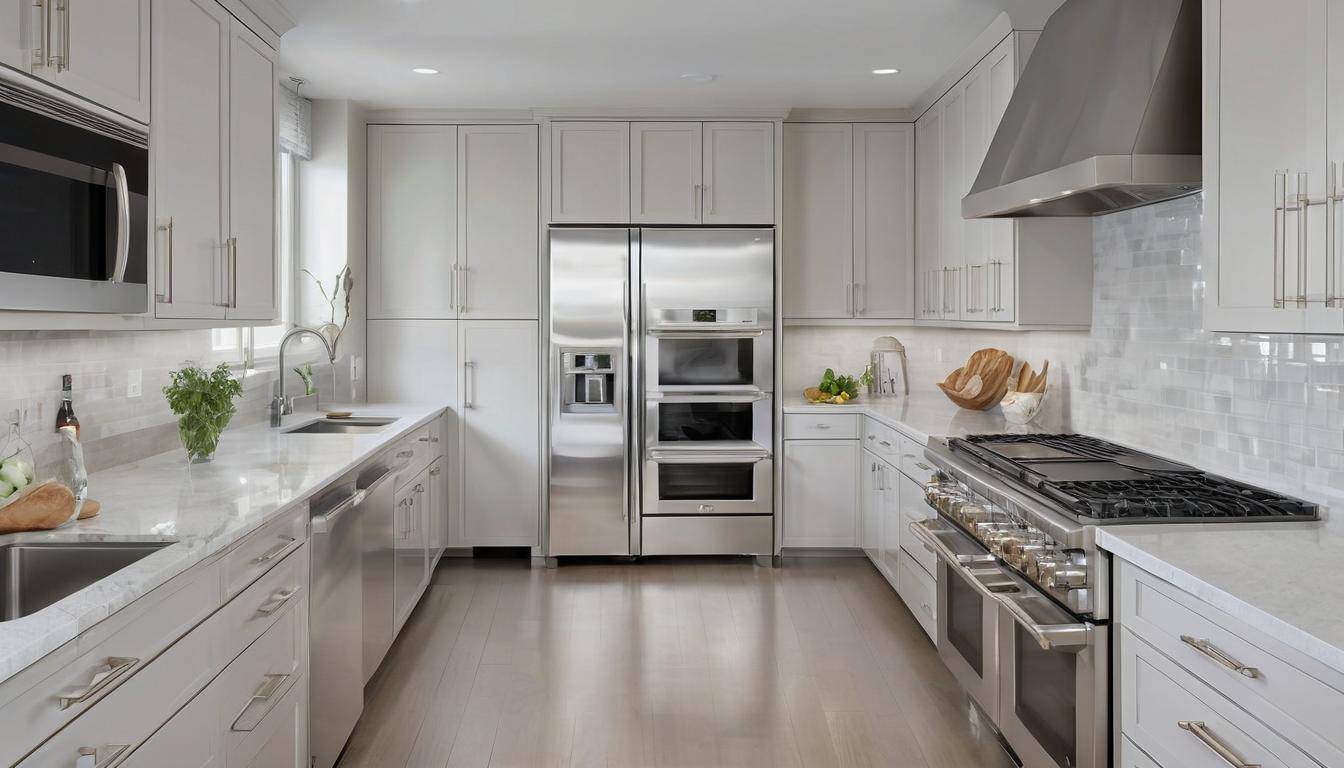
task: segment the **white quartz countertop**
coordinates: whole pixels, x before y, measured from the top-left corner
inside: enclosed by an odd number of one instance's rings
[[[865,394],[845,405],[811,404],[798,395],[782,398],[784,413],[854,413],[868,416],[893,428],[922,443],[935,436],[957,437],[973,434],[1008,433],[1037,433],[1045,431],[1063,431],[1061,427],[1051,423],[1049,408],[1043,410],[1037,421],[1030,425],[1022,426],[1008,423],[997,406],[987,411],[973,411],[960,408],[939,391],[917,391],[908,396],[887,398],[869,398]]]
[[[283,429],[270,429],[265,422],[225,432],[212,463],[189,465],[181,449],[92,474],[89,478],[89,496],[103,504],[100,515],[54,531],[0,536],[0,544],[22,541],[54,542],[165,539],[175,543],[29,616],[0,623],[0,682],[8,678],[159,585],[227,547],[286,510],[307,499],[405,435],[444,413],[445,406],[350,405],[355,415],[396,417],[398,421],[369,434],[286,434],[283,430],[320,417],[314,412],[286,417]]]
[[[1344,531],[1337,522],[1314,523],[1099,526],[1096,539],[1099,546],[1339,672],[1344,673],[1344,580],[1339,576],[1344,559]]]

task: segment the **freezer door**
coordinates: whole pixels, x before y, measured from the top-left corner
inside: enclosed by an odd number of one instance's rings
[[[550,233],[550,281],[549,414],[550,426],[548,526],[548,555],[630,555],[629,503],[630,385],[629,345],[631,232],[623,228],[591,229],[557,228]]]

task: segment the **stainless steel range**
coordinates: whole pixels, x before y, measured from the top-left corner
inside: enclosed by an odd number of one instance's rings
[[[924,492],[937,517],[911,524],[912,531],[938,556],[937,644],[940,656],[979,706],[994,722],[1025,768],[1101,768],[1110,764],[1110,561],[1095,543],[1096,525],[1145,523],[1297,521],[1318,519],[1316,506],[1084,435],[1014,434],[931,440],[925,454],[939,470]]]

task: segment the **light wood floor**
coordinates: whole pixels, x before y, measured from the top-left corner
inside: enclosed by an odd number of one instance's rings
[[[988,730],[978,725],[963,694],[902,602],[865,559],[796,559],[774,570],[735,559],[580,565],[530,569],[524,561],[447,559],[366,693],[366,709],[340,765],[344,768],[552,766],[770,766],[895,766],[901,768],[1010,768],[1012,764]]]

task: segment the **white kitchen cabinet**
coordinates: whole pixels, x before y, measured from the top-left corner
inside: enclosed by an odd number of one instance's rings
[[[881,532],[878,567],[895,586],[899,554],[904,540],[913,537],[906,532],[901,516],[903,496],[908,492],[905,485],[906,478],[894,467],[888,464],[884,466],[885,475],[882,482],[884,490],[880,504]]]
[[[551,123],[551,221],[557,223],[619,224],[628,222],[630,215],[630,125],[625,122],[574,122],[560,121]]]
[[[915,177],[916,181],[915,209],[916,263],[915,292],[918,318],[924,320],[938,319],[940,313],[937,282],[941,265],[943,203],[942,190],[942,104],[935,104],[915,123],[916,139]]]
[[[961,319],[963,298],[960,277],[968,262],[966,247],[967,222],[961,217],[961,199],[969,189],[966,179],[967,154],[965,150],[966,136],[966,91],[964,85],[959,84],[944,99],[942,109],[942,158],[943,182],[940,190],[942,194],[941,249],[939,267],[938,318],[944,320],[955,321]]]
[[[207,688],[168,721],[121,764],[121,768],[162,768],[169,765],[178,768],[224,768],[225,760],[217,688],[212,686]]]
[[[36,39],[30,30],[35,27],[35,7],[28,3],[10,2],[0,4],[0,64],[28,72],[35,54],[32,47],[36,43]]]
[[[538,200],[539,166],[537,126],[531,125],[464,125],[457,129],[458,157],[458,267],[457,280],[459,315],[463,318],[488,319],[536,319],[538,315]]]
[[[368,310],[370,319],[398,318],[451,319],[457,316],[454,267],[458,259],[458,127],[448,125],[370,125],[368,131]]]
[[[853,185],[853,229],[854,281],[858,287],[854,305],[855,315],[862,318],[909,319],[914,317],[914,189],[914,129],[909,124],[855,124],[853,128]]]
[[[883,486],[885,463],[869,451],[864,450],[861,455],[860,480],[860,547],[868,558],[876,566],[880,566],[881,557],[882,519],[883,500],[885,492]]]
[[[853,313],[854,254],[853,241],[854,178],[853,132],[851,124],[789,124],[784,127],[784,214],[786,233],[783,243],[783,315],[788,318],[847,318]]]
[[[270,711],[250,741],[248,750],[243,754],[230,756],[229,768],[311,768],[311,756],[308,747],[308,702],[306,681],[301,681],[293,686]]]
[[[226,317],[230,319],[268,321],[279,317],[275,276],[276,262],[275,190],[276,186],[277,128],[275,100],[277,53],[235,18],[231,24],[229,71],[229,229],[229,273],[226,278],[230,293]]]
[[[647,224],[701,224],[703,174],[702,161],[702,125],[698,122],[635,122],[630,125],[630,222]]]
[[[368,386],[369,402],[458,403],[458,320],[369,320],[367,324]]]
[[[765,122],[708,122],[703,124],[703,148],[704,176],[702,195],[702,224],[769,225],[774,223],[774,124]]]
[[[156,315],[161,318],[224,318],[223,272],[228,192],[223,172],[227,162],[228,131],[229,61],[232,17],[212,0],[157,0],[155,7],[154,44],[154,93],[151,138],[154,187],[156,274]]]
[[[426,511],[428,534],[427,546],[431,571],[438,557],[447,546],[449,478],[448,470],[449,458],[445,455],[435,460],[427,471],[428,479],[426,495]],[[443,439],[448,440],[446,434]]]
[[[427,572],[427,521],[424,491],[428,477],[426,469],[396,490],[394,498],[395,515],[394,544],[395,557],[394,580],[395,627],[398,633],[416,605],[423,590]]]
[[[1205,328],[1218,331],[1344,333],[1344,303],[1330,300],[1340,295],[1338,239],[1327,234],[1328,207],[1323,203],[1328,192],[1329,164],[1344,162],[1344,94],[1338,68],[1344,43],[1331,32],[1344,31],[1344,7],[1334,0],[1291,0],[1270,4],[1244,0],[1214,0],[1206,4],[1204,23],[1204,152],[1204,263],[1209,289],[1205,304]],[[1287,207],[1294,210],[1299,178],[1306,180],[1300,191],[1313,200],[1304,212],[1275,213],[1287,186]]]
[[[460,440],[462,458],[460,515],[449,531],[452,546],[535,546],[539,544],[540,490],[540,426],[537,322],[529,321],[461,321],[460,342],[462,361]]]
[[[857,440],[785,440],[784,445],[784,508],[783,547],[853,548],[859,545],[859,470],[861,450]]]

